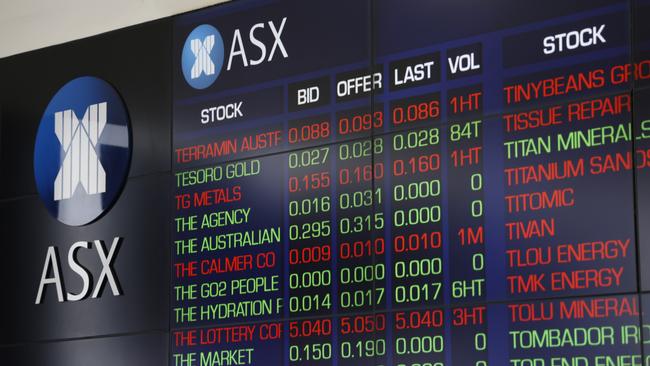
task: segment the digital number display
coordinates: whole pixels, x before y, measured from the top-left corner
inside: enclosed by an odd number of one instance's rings
[[[223,65],[214,85],[194,90],[177,67],[174,77],[174,229],[172,249],[171,365],[206,365],[589,366],[650,364],[643,349],[650,335],[643,319],[645,279],[647,187],[649,117],[644,83],[650,78],[650,62],[643,57],[650,45],[631,32],[631,7],[627,1],[545,2],[544,6],[509,0],[486,3],[379,0],[349,2],[241,1],[181,16],[175,21],[175,58],[193,29],[207,23],[218,29],[224,42]]]

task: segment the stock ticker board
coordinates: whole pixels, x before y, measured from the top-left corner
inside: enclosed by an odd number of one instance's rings
[[[648,365],[643,348],[650,333],[641,318],[649,274],[645,268],[650,150],[650,113],[645,85],[650,76],[647,16],[650,3],[606,0],[526,2],[512,0],[427,2],[411,0],[341,1],[241,1],[180,16],[174,28],[174,228],[172,252],[171,365],[268,365],[541,366]]]

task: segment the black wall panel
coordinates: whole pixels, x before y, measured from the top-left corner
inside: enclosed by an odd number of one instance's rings
[[[167,217],[170,177],[167,173],[129,179],[121,196],[115,205],[102,219],[81,228],[69,228],[52,218],[37,197],[22,198],[0,202],[0,218],[3,223],[3,243],[7,243],[0,259],[0,272],[7,281],[3,287],[8,295],[0,320],[6,331],[0,332],[0,342],[5,343],[96,336],[150,330],[164,330],[167,326],[168,292],[168,257],[169,227]],[[62,276],[67,293],[79,293],[83,282],[68,266],[68,249],[77,241],[103,240],[107,253],[115,236],[123,238],[113,261],[114,272],[122,289],[122,296],[113,296],[107,281],[100,297],[74,302],[58,302],[54,285],[48,285],[41,304],[36,305],[35,301],[48,247],[57,246]],[[91,249],[77,249],[77,260],[92,273],[94,288],[102,269],[94,244]]]
[[[3,279],[3,310],[0,317],[0,365],[164,365],[168,354],[169,262],[170,221],[169,217],[171,134],[171,19],[164,19],[60,45],[0,59],[0,186],[0,234],[3,250],[0,259],[0,274]],[[56,92],[69,81],[82,76],[94,76],[111,84],[121,96],[130,116],[132,153],[128,178],[116,203],[97,221],[81,227],[67,226],[51,216],[37,194],[33,170],[34,142],[43,112]],[[90,274],[90,290],[85,299],[77,302],[58,302],[55,285],[48,285],[40,305],[35,302],[48,248],[55,247],[65,293],[79,293],[83,286],[82,280],[68,264],[69,247],[80,241],[90,242],[89,249],[79,248],[75,258]],[[115,297],[106,281],[98,298],[90,298],[103,269],[94,241],[101,240],[107,253],[115,237],[121,237],[119,248],[110,265],[122,292]]]
[[[44,365],[51,366],[113,366],[117,365],[132,366],[156,366],[165,365],[165,358],[167,351],[167,333],[147,333],[145,334],[131,335],[120,337],[77,340],[73,341],[44,343],[0,348],[0,357],[5,365],[22,366]]]

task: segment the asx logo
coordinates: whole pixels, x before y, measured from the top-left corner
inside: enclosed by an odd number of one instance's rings
[[[42,117],[37,134],[34,149],[34,173],[40,198],[52,215],[59,221],[72,226],[84,225],[98,218],[117,200],[128,174],[131,152],[131,143],[129,119],[125,106],[115,89],[103,80],[92,77],[81,77],[71,81],[61,88],[51,100]]]
[[[188,36],[183,47],[181,64],[184,77],[188,84],[196,89],[204,89],[212,85],[220,74],[224,64],[225,56],[225,50],[224,41],[219,31],[211,25],[204,24],[195,28]],[[234,64],[238,63],[245,67],[256,66],[266,62],[271,62],[278,54],[287,59],[289,56],[282,40],[282,36],[288,17],[284,17],[278,25],[273,21],[256,23],[244,32],[247,36],[246,42],[241,29],[234,29],[226,66],[226,71],[230,71]]]
[[[106,173],[98,157],[96,149],[99,137],[105,128],[107,116],[107,102],[88,105],[80,122],[73,109],[55,112],[55,132],[65,156],[57,174],[54,184],[54,200],[57,201],[71,198],[78,185],[88,194],[104,193],[106,189]]]

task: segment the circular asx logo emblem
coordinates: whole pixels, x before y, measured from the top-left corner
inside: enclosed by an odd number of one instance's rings
[[[204,89],[212,85],[220,74],[224,59],[224,42],[218,30],[209,24],[204,24],[197,27],[190,33],[185,42],[182,53],[182,69],[184,77],[188,84],[196,89]]]
[[[130,124],[126,107],[115,89],[105,81],[94,77],[80,77],[69,82],[60,89],[51,100],[41,119],[36,138],[34,152],[34,172],[39,195],[50,213],[58,220],[68,225],[75,226],[86,225],[101,216],[117,199],[127,177],[130,163],[131,150]]]

